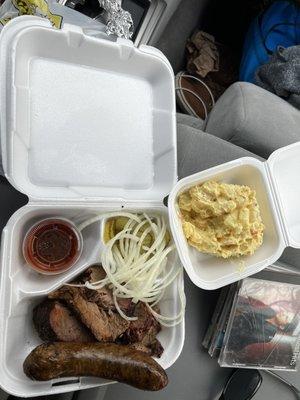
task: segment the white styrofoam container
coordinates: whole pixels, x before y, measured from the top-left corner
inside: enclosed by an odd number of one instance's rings
[[[22,371],[23,361],[32,349],[41,342],[34,329],[32,321],[32,308],[47,294],[81,272],[89,265],[99,260],[102,223],[92,225],[83,231],[84,247],[81,257],[72,269],[60,275],[47,276],[38,274],[27,267],[21,251],[24,234],[33,223],[48,216],[61,216],[78,223],[98,213],[117,210],[146,211],[168,215],[162,202],[177,180],[175,104],[173,72],[166,58],[157,50],[146,46],[134,47],[130,41],[119,39],[115,41],[90,37],[77,27],[65,25],[62,30],[53,29],[46,20],[35,17],[21,17],[13,20],[3,29],[0,38],[0,95],[2,155],[5,173],[11,184],[29,197],[29,203],[14,214],[3,231],[1,251],[0,330],[0,385],[6,392],[23,397],[53,394],[105,385],[110,382],[94,378],[62,379],[45,382],[32,382]],[[165,350],[159,362],[165,369],[173,364],[182,350],[185,332],[184,321],[173,328],[163,328],[159,336]],[[176,315],[179,308],[178,287],[183,287],[183,278],[179,277],[165,294],[160,304],[161,311],[168,315]],[[169,262],[180,262],[175,251]]]
[[[300,172],[300,141],[274,152],[266,162],[262,162],[250,157],[241,158],[200,172],[180,180],[173,189],[169,197],[169,217],[172,232],[181,261],[193,283],[201,288],[211,290],[222,287],[256,273],[277,260],[287,246],[300,248],[300,218],[299,205],[300,193],[298,177]],[[256,190],[257,198],[263,222],[265,226],[263,245],[251,256],[242,257],[238,259],[224,259],[202,253],[188,245],[183,233],[178,204],[178,196],[192,186],[203,183],[208,180],[215,180],[227,183],[247,185]]]

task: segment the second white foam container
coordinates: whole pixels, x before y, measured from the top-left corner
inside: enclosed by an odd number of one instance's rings
[[[66,25],[60,31],[52,27],[48,21],[35,17],[21,17],[13,20],[3,29],[0,38],[0,98],[2,157],[6,176],[12,185],[29,196],[29,203],[14,214],[3,231],[1,251],[0,332],[0,385],[7,392],[20,397],[48,395],[104,385],[109,381],[93,378],[62,379],[45,382],[35,382],[26,377],[22,368],[24,360],[31,350],[41,342],[33,327],[32,318],[33,307],[50,292],[83,271],[87,266],[99,260],[99,245],[101,238],[101,226],[94,224],[83,231],[84,247],[81,257],[73,268],[61,275],[46,276],[35,273],[26,266],[21,250],[23,237],[28,228],[38,220],[50,216],[61,216],[75,221],[108,211],[124,210],[152,212],[168,215],[162,200],[171,190],[177,179],[175,104],[175,94],[172,68],[166,58],[157,50],[146,46],[134,47],[132,42],[125,40],[112,40],[90,37],[76,26]],[[173,364],[182,350],[185,332],[184,321],[172,328],[165,328],[158,334],[165,350],[159,362],[165,369]],[[178,288],[183,288],[183,278],[179,277],[166,292],[160,304],[161,312],[171,316],[177,315],[179,308]],[[179,263],[176,251],[168,262]]]
[[[171,228],[180,258],[190,278],[198,287],[209,290],[217,289],[256,273],[276,261],[281,255],[284,249],[288,246],[300,249],[300,187],[299,183],[300,163],[300,141],[274,152],[266,162],[262,162],[254,158],[248,157],[235,160],[195,174],[180,180],[173,189],[169,197],[169,213]],[[178,196],[192,186],[203,183],[208,180],[214,180],[222,182],[249,186],[256,191],[257,198],[265,228],[262,246],[251,256],[243,257],[236,259],[224,259],[201,253],[189,245],[184,236],[178,204]]]

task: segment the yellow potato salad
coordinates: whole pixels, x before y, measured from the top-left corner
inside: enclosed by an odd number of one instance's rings
[[[264,227],[256,197],[256,192],[249,187],[245,186],[209,181],[192,187],[187,191],[179,195],[178,202],[182,220],[183,230],[189,244],[201,252],[212,254],[223,258],[236,257],[247,255],[252,255],[258,247],[262,245]]]

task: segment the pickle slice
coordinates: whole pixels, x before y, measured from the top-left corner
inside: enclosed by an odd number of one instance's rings
[[[115,226],[116,222],[115,219],[110,219],[106,221],[104,228],[103,240],[106,245],[116,234],[115,230]]]
[[[104,233],[103,238],[105,244],[110,240],[117,234],[122,231],[125,227],[126,223],[128,222],[128,218],[126,217],[118,217],[116,218],[112,218],[106,221],[104,229]],[[143,242],[143,246],[150,247],[151,247],[154,242],[154,236],[152,232],[147,234]],[[139,231],[137,236],[141,236],[146,229],[147,229],[149,225],[148,223],[144,225],[143,225]],[[168,245],[171,239],[169,231],[167,230],[165,235],[165,239],[166,245]],[[146,250],[142,250],[143,252]]]
[[[127,222],[128,222],[128,218],[126,217],[117,217],[115,220],[115,234],[119,233],[120,232],[124,229]]]

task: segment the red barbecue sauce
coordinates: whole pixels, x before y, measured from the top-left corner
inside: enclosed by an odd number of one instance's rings
[[[47,274],[57,274],[65,271],[73,266],[80,256],[82,247],[82,239],[81,235],[73,224],[66,220],[58,218],[54,219],[50,218],[41,221],[34,225],[26,234],[23,244],[23,251],[24,257],[29,266],[40,273]]]

